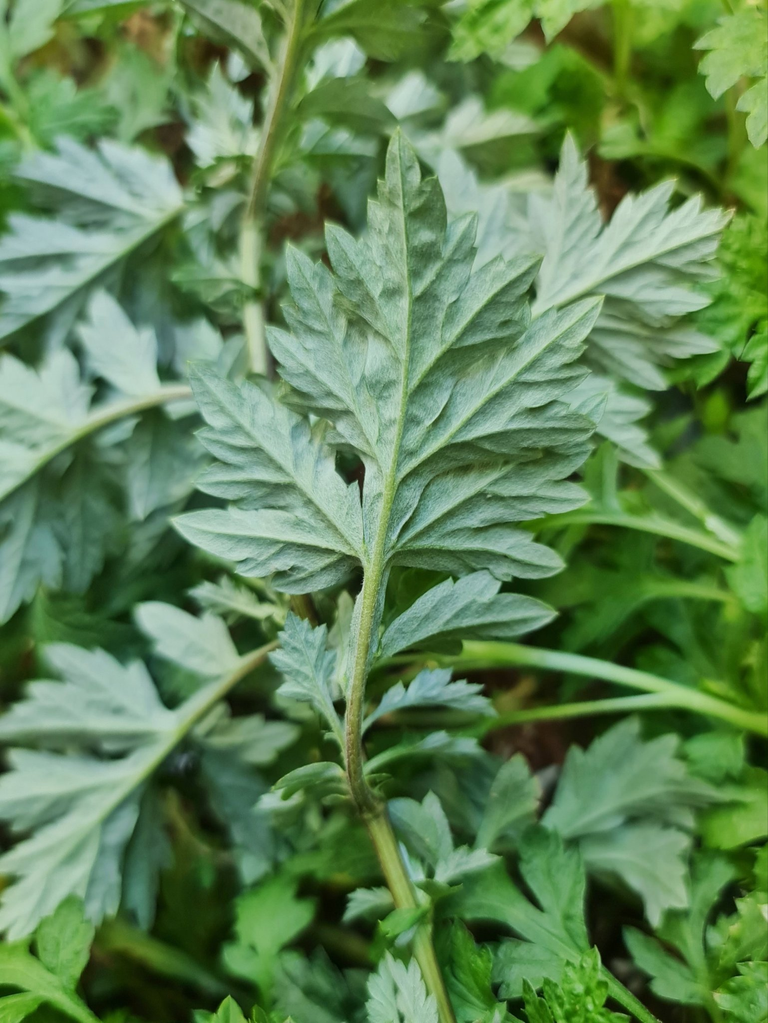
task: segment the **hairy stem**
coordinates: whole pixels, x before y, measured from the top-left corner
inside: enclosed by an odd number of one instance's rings
[[[264,224],[269,186],[280,145],[284,137],[288,121],[286,115],[291,103],[294,86],[301,61],[305,10],[305,0],[293,0],[280,55],[262,130],[259,149],[254,162],[248,199],[243,218],[240,235],[240,264],[242,279],[253,293],[244,301],[243,320],[251,371],[266,375],[268,363],[261,292],[261,260],[264,241]]]
[[[416,892],[407,872],[390,822],[385,810],[382,806],[377,813],[365,822],[396,907],[400,909],[416,909],[419,905]],[[427,990],[435,997],[440,1023],[456,1023],[454,1012],[447,992],[431,938],[431,929],[429,923],[423,923],[418,926],[413,943],[414,955],[419,965]]]
[[[362,589],[358,598],[360,611],[357,621],[358,628],[355,643],[355,654],[348,692],[345,719],[345,761],[350,792],[358,810],[363,816],[374,815],[378,812],[378,803],[364,775],[364,754],[362,746],[362,730],[369,657],[372,636],[375,624],[379,588],[381,584],[382,571],[373,569],[365,575]]]
[[[420,905],[416,890],[407,872],[386,808],[376,797],[365,778],[362,742],[362,725],[371,641],[378,618],[379,596],[384,584],[383,549],[388,511],[381,521],[371,569],[366,573],[362,590],[358,598],[360,608],[353,669],[349,687],[345,723],[345,754],[348,783],[353,800],[366,826],[396,907],[400,909],[417,909]],[[413,944],[413,951],[428,991],[435,997],[440,1023],[456,1023],[454,1014],[432,943],[431,928],[428,922],[422,922],[417,928]]]
[[[395,488],[393,468],[385,485],[382,502],[382,511],[370,561],[358,600],[357,628],[354,659],[348,692],[345,719],[345,758],[348,784],[352,798],[366,826],[396,907],[403,909],[418,909],[420,904],[416,890],[409,876],[385,807],[376,797],[366,780],[364,770],[365,759],[362,743],[362,730],[366,688],[372,640],[380,618],[382,594],[386,585],[384,553],[388,524]],[[413,943],[413,951],[427,989],[435,997],[440,1023],[457,1023],[433,946],[430,925],[426,920],[418,925]]]
[[[442,664],[459,667],[465,670],[481,670],[503,666],[526,666],[596,678],[649,693],[664,695],[675,706],[714,717],[760,736],[768,736],[768,718],[763,714],[745,709],[708,694],[647,672],[582,655],[508,643],[479,641],[465,642],[461,653],[455,656],[440,656],[433,659]]]

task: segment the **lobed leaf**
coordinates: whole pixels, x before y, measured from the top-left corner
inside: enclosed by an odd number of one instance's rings
[[[428,646],[429,642],[437,638],[509,640],[547,624],[556,614],[548,606],[533,598],[515,594],[499,594],[500,584],[489,572],[477,572],[456,581],[448,580],[434,587],[416,601],[387,627],[380,641],[379,656],[388,657],[414,646]]]
[[[65,339],[91,291],[105,284],[127,258],[151,240],[182,211],[182,194],[167,162],[142,150],[129,148],[104,139],[95,151],[63,136],[54,153],[36,152],[16,169],[17,178],[31,187],[54,212],[54,219],[15,214],[9,218],[10,231],[0,241],[0,290],[8,294],[0,310],[0,339],[9,338],[24,327],[39,322],[51,342],[55,344]]]
[[[12,940],[27,934],[71,894],[83,899],[87,919],[96,923],[116,912],[124,895],[122,873],[125,864],[127,905],[143,919],[151,918],[153,907],[146,904],[156,882],[157,856],[146,856],[149,848],[164,855],[165,845],[147,816],[155,813],[146,787],[154,772],[245,672],[240,658],[229,664],[228,675],[219,668],[216,677],[173,710],[164,707],[144,666],[138,662],[123,666],[103,650],[88,651],[61,643],[48,649],[48,658],[64,680],[31,683],[27,698],[7,712],[0,723],[0,739],[43,747],[8,751],[10,771],[0,778],[0,817],[10,822],[14,831],[29,833],[0,858],[3,872],[15,878],[5,889],[0,907],[0,926]],[[163,654],[207,670],[221,649],[221,635],[209,625],[196,638],[197,650],[190,663],[190,651],[170,638]],[[149,624],[151,628],[166,619],[154,606]],[[139,841],[146,862],[138,864],[132,845]],[[292,730],[275,738],[283,746],[293,739]],[[246,824],[246,808],[239,808],[243,828]],[[220,748],[218,757],[235,755]],[[206,655],[201,652],[205,642],[211,643]]]

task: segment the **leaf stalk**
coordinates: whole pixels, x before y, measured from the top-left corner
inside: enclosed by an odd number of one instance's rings
[[[295,82],[301,62],[304,38],[305,0],[293,0],[277,65],[277,76],[274,82],[266,112],[258,151],[253,166],[248,198],[242,221],[239,244],[241,277],[252,293],[243,305],[243,322],[251,371],[257,374],[267,375],[268,359],[262,296],[261,261],[264,243],[264,225],[269,187],[280,145],[284,139],[287,126],[286,114],[291,104]]]
[[[763,714],[740,707],[714,696],[647,672],[578,654],[550,650],[512,643],[475,641],[464,643],[461,653],[454,656],[439,656],[434,659],[443,665],[460,667],[464,670],[481,670],[497,667],[518,667],[525,666],[595,678],[658,695],[669,701],[668,706],[675,706],[714,717],[758,735],[768,736],[768,718]]]
[[[0,499],[6,498],[39,472],[57,456],[83,439],[120,420],[150,409],[181,400],[190,399],[192,395],[191,388],[185,384],[166,384],[150,394],[107,403],[98,407],[87,416],[72,432],[55,443],[39,451],[35,460],[23,475],[16,478],[0,495]]]

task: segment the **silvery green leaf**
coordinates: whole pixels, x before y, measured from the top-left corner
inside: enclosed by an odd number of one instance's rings
[[[454,883],[467,873],[471,873],[491,864],[497,858],[483,849],[470,850],[466,846],[455,849],[448,821],[437,797],[430,791],[421,803],[408,799],[398,799],[390,801],[389,808],[395,828],[402,835],[407,846],[418,858],[432,868],[434,880],[444,884]]]
[[[718,344],[683,320],[672,320],[669,324],[648,323],[639,318],[633,318],[620,311],[613,310],[607,302],[590,337],[588,357],[597,367],[605,370],[620,380],[625,379],[638,386],[648,390],[665,390],[669,385],[660,367],[672,364],[674,359],[712,353],[718,350]]]
[[[114,502],[109,474],[92,450],[83,447],[74,452],[71,463],[58,483],[46,498],[46,502],[55,503],[53,527],[62,551],[63,561],[63,586],[69,592],[78,594],[86,591],[92,580],[102,569],[108,554],[118,549],[121,520],[120,513]]]
[[[666,827],[654,822],[640,822],[585,837],[579,844],[588,872],[600,875],[617,876],[640,896],[644,903],[646,918],[656,928],[661,922],[663,914],[668,910],[686,908],[689,901],[687,888],[688,862],[692,845],[692,836],[675,828]]]
[[[337,599],[335,619],[329,631],[328,639],[330,647],[336,651],[336,659],[334,679],[337,689],[346,694],[349,683],[350,660],[352,656],[354,609],[354,599],[344,590]]]
[[[516,754],[501,765],[491,785],[483,804],[482,817],[477,833],[475,843],[478,848],[492,849],[500,838],[516,834],[533,823],[540,796],[540,787],[521,754]]]
[[[214,751],[235,753],[241,762],[258,766],[265,766],[274,762],[280,752],[296,740],[299,733],[298,727],[290,722],[266,720],[262,714],[255,714],[244,717],[232,718],[225,717],[217,722],[214,727],[200,738],[206,748]]]
[[[439,130],[424,133],[418,137],[419,153],[432,165],[437,164],[443,152],[460,152],[464,150],[476,150],[484,145],[523,136],[533,136],[539,133],[540,127],[526,114],[503,108],[487,111],[481,98],[475,95],[467,97],[451,109]]]
[[[232,840],[234,856],[243,883],[251,884],[263,877],[272,867],[275,856],[275,839],[267,813],[256,805],[268,787],[263,778],[241,759],[240,752],[236,747],[215,749],[205,745],[201,757],[201,770],[209,792],[211,809],[228,830]]]
[[[101,285],[122,262],[152,238],[182,211],[182,196],[169,164],[162,158],[103,139],[95,151],[62,136],[54,153],[39,151],[28,157],[14,173],[53,211],[50,218],[16,214],[8,218],[9,231],[0,241],[0,289],[8,294],[0,312],[0,338],[7,338],[26,325],[41,321],[51,342],[64,340],[90,292]]]
[[[284,698],[310,703],[326,722],[343,746],[341,721],[334,707],[334,700],[340,696],[334,685],[335,652],[327,648],[327,629],[325,625],[313,628],[309,622],[291,613],[287,617],[284,630],[280,635],[281,647],[271,655],[271,661],[285,679],[278,692]]]
[[[52,644],[45,649],[45,658],[62,681],[35,681],[28,684],[25,699],[12,705],[0,719],[0,741],[13,743],[40,741],[52,748],[83,744],[92,748],[118,751],[129,749],[143,741],[147,741],[171,727],[173,716],[160,702],[154,684],[142,662],[134,661],[124,666],[103,650],[87,650],[68,644]]]
[[[28,933],[66,897],[73,893],[83,897],[87,917],[95,922],[115,913],[120,901],[120,862],[137,821],[141,783],[158,750],[151,744],[140,748],[117,760],[98,760],[92,757],[53,754],[48,752],[17,750],[8,754],[11,771],[0,780],[0,818],[12,820],[16,829],[33,832],[0,858],[3,873],[17,877],[4,891],[0,914],[0,927],[12,940]]]
[[[703,210],[700,197],[694,197],[675,209],[669,209],[674,183],[663,183],[639,195],[626,195],[607,224],[602,222],[594,192],[588,188],[586,164],[581,160],[572,137],[566,137],[551,199],[532,195],[529,205],[533,247],[545,253],[537,281],[537,296],[534,315],[591,294],[607,297],[597,328],[597,340],[587,348],[589,360],[641,386],[664,386],[662,377],[647,364],[659,364],[717,348],[696,332],[675,326],[676,318],[706,306],[708,298],[692,284],[713,277],[712,261],[727,217],[720,209]]]
[[[383,716],[401,710],[416,707],[440,706],[481,715],[493,715],[495,712],[488,698],[482,695],[482,685],[469,683],[465,681],[451,681],[451,669],[424,669],[405,687],[402,682],[398,682],[386,691],[376,709],[368,715],[363,726],[364,732],[377,720]]]
[[[237,562],[242,574],[261,576],[273,573],[275,587],[290,592],[301,592],[339,582],[362,556],[362,521],[356,486],[347,486],[336,472],[332,455],[313,437],[308,423],[283,406],[263,387],[248,383],[238,386],[202,368],[191,368],[190,378],[201,412],[208,425],[198,436],[218,461],[206,471],[198,485],[208,493],[240,502],[243,507],[190,513],[176,520],[179,531],[188,539],[216,555]]]
[[[692,808],[710,804],[715,794],[708,784],[690,775],[683,760],[677,757],[680,743],[677,735],[670,733],[646,741],[641,736],[639,719],[627,718],[596,739],[586,751],[573,746],[567,756],[554,798],[543,819],[545,826],[570,839],[607,831],[633,819],[645,817],[687,828],[693,824]]]
[[[53,523],[41,505],[39,481],[34,480],[0,503],[0,542],[3,556],[0,560],[0,621],[6,622],[21,604],[32,599],[41,581],[55,590],[60,585],[62,574],[62,554],[53,529]],[[4,453],[0,447],[0,457]]]
[[[455,759],[459,760],[480,755],[482,751],[475,739],[471,738],[451,735],[444,731],[436,731],[422,738],[408,737],[401,742],[373,756],[365,765],[366,775],[373,775],[383,767],[402,759],[417,757],[437,757],[444,760]]]
[[[394,826],[412,852],[421,860],[433,868],[452,853],[454,846],[449,823],[437,797],[431,792],[426,795],[421,803],[411,799],[402,798],[391,800],[387,806]]]
[[[6,38],[4,44],[9,60],[15,61],[41,48],[54,36],[54,24],[62,11],[64,0],[18,0],[13,4],[8,22],[1,27]],[[7,11],[3,3],[3,19]]]
[[[305,76],[307,89],[312,90],[323,80],[352,77],[363,69],[366,59],[365,55],[352,38],[338,38],[318,46],[314,51],[307,65]]]
[[[526,257],[510,265],[496,259],[474,273],[474,221],[469,217],[448,226],[442,195],[435,179],[422,180],[415,155],[399,134],[389,147],[386,178],[370,206],[368,232],[357,241],[338,228],[327,228],[327,245],[334,273],[291,250],[286,258],[292,298],[284,313],[292,334],[273,328],[268,336],[284,377],[300,395],[302,406],[332,421],[340,441],[358,450],[366,466],[363,508],[366,542],[371,550],[379,530],[385,561],[439,569],[461,575],[484,567],[500,578],[547,575],[559,569],[559,558],[514,524],[510,514],[523,521],[575,496],[564,480],[585,458],[593,424],[557,401],[585,374],[573,365],[597,315],[600,302],[590,300],[549,314],[530,325],[525,293],[536,270],[536,260]]]
[[[488,639],[509,640],[549,623],[556,613],[548,606],[532,598],[515,594],[499,594],[500,584],[489,572],[477,572],[456,581],[447,580],[428,591],[390,624],[381,639],[379,653],[381,657],[388,657],[413,646],[428,646],[429,642],[437,638]]]
[[[213,614],[205,614],[201,617],[194,616],[172,605],[160,602],[146,602],[138,605],[134,614],[141,631],[153,642],[154,652],[160,657],[203,677],[216,678],[229,673],[238,665],[240,658],[224,621]]]
[[[346,781],[344,772],[338,764],[327,761],[321,761],[304,765],[291,771],[279,779],[273,786],[274,791],[279,793],[282,800],[288,800],[293,796],[302,791],[311,791],[315,794],[342,794],[346,792]]]
[[[423,114],[439,112],[445,106],[446,98],[421,70],[411,69],[400,76],[386,93],[385,100],[387,106],[400,123],[412,118],[417,118]]]
[[[54,352],[36,369],[7,354],[0,357],[0,426],[4,439],[31,449],[59,443],[84,422],[89,410],[92,388],[82,381],[78,364],[72,353],[66,350]]]
[[[84,318],[78,326],[77,333],[86,352],[88,363],[95,375],[104,379],[119,392],[127,396],[143,396],[157,391],[160,385],[157,369],[157,340],[151,327],[136,328],[116,300],[106,291],[100,290],[92,295],[87,305]]]
[[[200,455],[186,436],[158,410],[150,410],[131,437],[132,417],[146,405],[176,404],[189,394],[186,385],[160,383],[154,365],[154,336],[148,341],[128,322],[114,300],[102,292],[94,297],[91,322],[85,325],[84,339],[95,354],[94,370],[128,393],[91,405],[93,387],[82,379],[78,361],[69,349],[53,350],[36,369],[7,354],[0,359],[0,620],[7,620],[20,604],[32,598],[40,582],[76,593],[84,592],[109,555],[118,548],[123,520],[118,488],[123,485],[133,515],[143,518],[160,506],[183,499],[190,490]],[[118,359],[105,346],[106,342],[122,345]],[[180,433],[181,439],[170,452],[168,441]]]
[[[262,67],[269,70],[271,66],[271,60],[259,13],[254,6],[235,0],[180,0],[182,7],[187,11],[192,13],[194,19],[199,22],[203,31],[216,41],[220,41],[240,51],[252,69]]]
[[[659,455],[650,445],[646,431],[640,423],[650,410],[650,404],[646,399],[630,393],[614,380],[593,372],[572,391],[571,400],[576,405],[602,399],[602,410],[597,422],[596,433],[615,445],[622,460],[630,464],[642,467],[657,468],[661,465]]]
[[[234,685],[242,675],[242,665],[198,689],[190,698],[171,711],[161,703],[143,664],[122,665],[102,650],[89,651],[63,644],[50,647],[49,658],[64,681],[31,683],[27,700],[13,707],[4,717],[3,738],[42,747],[33,750],[13,749],[8,752],[9,771],[0,778],[0,818],[10,822],[12,831],[25,833],[23,838],[0,858],[0,868],[10,879],[0,901],[0,926],[12,941],[29,933],[69,895],[77,895],[84,900],[86,918],[96,923],[116,912],[123,896],[122,869],[138,826],[141,812],[153,803],[145,798],[147,785],[155,771],[221,700],[229,685]],[[148,918],[147,892],[136,891],[135,862],[129,876],[129,906]],[[209,751],[209,755],[236,759],[237,751],[231,748],[225,751]]]
[[[414,959],[406,966],[387,953],[380,963],[377,971],[370,976],[368,983],[368,999],[366,1005],[369,1023],[438,1023],[438,1015],[434,996],[428,995],[417,963]]]
[[[188,423],[174,421],[162,410],[152,410],[144,414],[123,447],[126,456],[125,471],[125,487],[131,519],[144,520],[159,509],[179,506],[193,490],[195,481],[204,462],[204,455],[190,431]]]
[[[476,256],[475,265],[479,268],[499,256],[509,259],[514,258],[527,251],[533,251],[526,213],[527,193],[540,190],[547,185],[546,179],[536,177],[523,183],[528,187],[514,190],[503,182],[481,182],[476,173],[460,154],[450,149],[445,149],[435,157],[434,167],[444,193],[449,214],[453,220],[473,213],[477,218]]]
[[[216,582],[203,582],[192,588],[189,592],[201,609],[220,616],[229,621],[242,617],[252,618],[258,621],[273,619],[281,623],[285,618],[285,608],[275,603],[260,600],[258,594],[252,589],[236,582],[228,576],[223,576]]]
[[[482,870],[495,862],[498,857],[481,848],[471,849],[464,845],[453,850],[439,861],[436,865],[433,879],[439,883],[451,885],[458,883],[467,875]]]
[[[377,888],[357,888],[350,893],[347,898],[347,903],[342,922],[347,923],[360,919],[371,919],[375,921],[383,918],[395,908],[392,896],[388,888],[384,887]]]
[[[258,135],[253,126],[253,102],[243,95],[224,78],[219,64],[214,64],[204,89],[193,98],[194,116],[186,136],[186,142],[192,151],[199,167],[206,168],[215,164],[217,160],[254,156],[258,142]]]
[[[545,826],[578,843],[588,867],[597,872],[617,874],[644,899],[649,920],[658,924],[663,910],[687,905],[684,856],[691,844],[689,833],[694,821],[694,809],[711,804],[718,794],[709,784],[689,774],[684,761],[678,758],[679,736],[670,733],[644,742],[637,719],[627,718],[595,740],[586,751],[573,746],[568,754],[554,798],[542,820]],[[646,852],[639,859],[632,851],[642,848]]]

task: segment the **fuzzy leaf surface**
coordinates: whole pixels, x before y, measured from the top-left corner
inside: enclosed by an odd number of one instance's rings
[[[29,186],[53,215],[49,218],[14,213],[9,219],[9,231],[0,241],[0,289],[8,295],[0,310],[0,340],[7,338],[26,326],[40,321],[47,336],[54,344],[65,339],[90,292],[113,274],[129,256],[154,237],[182,211],[182,194],[168,163],[159,157],[104,139],[95,151],[62,136],[54,153],[40,151],[30,156],[15,172],[18,179]]]
[[[558,401],[584,374],[573,364],[596,317],[599,303],[591,300],[549,313],[531,325],[525,295],[536,269],[536,261],[527,257],[508,264],[499,258],[473,273],[475,225],[472,217],[448,225],[443,196],[435,179],[422,180],[415,154],[400,135],[389,147],[386,176],[369,208],[368,232],[358,241],[336,227],[326,230],[332,272],[290,249],[287,266],[293,301],[284,310],[291,333],[271,328],[269,342],[302,407],[331,421],[336,432],[328,439],[358,451],[365,465],[363,519],[366,554],[383,561],[445,570],[457,575],[488,568],[497,578],[547,575],[557,570],[560,560],[515,524],[575,499],[575,491],[565,479],[583,460],[592,422]]]
[[[25,836],[0,858],[0,867],[14,879],[5,889],[0,907],[0,926],[11,939],[24,936],[72,894],[83,900],[86,918],[96,923],[116,912],[123,896],[122,870],[131,860],[131,842],[141,831],[140,818],[147,808],[147,785],[157,768],[243,674],[239,660],[236,668],[206,684],[172,711],[164,706],[143,663],[121,664],[106,652],[59,644],[48,649],[47,658],[63,680],[31,682],[26,699],[14,705],[2,718],[2,740],[36,747],[32,749],[14,748],[7,753],[11,770],[0,779],[0,816]],[[206,634],[205,630],[197,638],[198,655]],[[220,652],[218,644],[209,651],[209,661]],[[180,654],[181,666],[187,666],[189,653]],[[221,644],[208,629],[209,641]],[[156,833],[152,845],[163,844]]]

